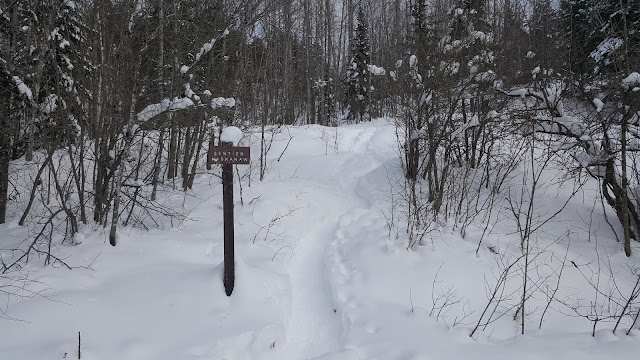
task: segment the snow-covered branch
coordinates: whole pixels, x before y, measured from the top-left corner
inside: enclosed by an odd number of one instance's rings
[[[194,61],[189,66],[183,65],[180,70],[182,74],[188,74],[191,70],[200,60],[206,54],[211,51],[215,44],[217,42],[226,36],[230,33],[228,28],[223,31],[221,35],[213,38],[207,42],[202,45],[202,46],[196,55]]]

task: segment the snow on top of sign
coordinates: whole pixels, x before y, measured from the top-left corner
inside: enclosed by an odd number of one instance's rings
[[[233,126],[231,126],[223,129],[220,139],[223,142],[228,142],[232,143],[233,146],[237,146],[241,139],[242,139],[243,135],[242,131],[237,127]]]

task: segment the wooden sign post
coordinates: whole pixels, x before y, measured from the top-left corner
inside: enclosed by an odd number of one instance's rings
[[[250,164],[250,147],[237,147],[229,142],[223,142],[221,146],[211,146],[208,152],[207,164],[222,164],[223,200],[224,236],[224,275],[223,282],[227,296],[231,295],[233,291],[235,279],[234,260],[234,233],[233,190],[233,164]]]

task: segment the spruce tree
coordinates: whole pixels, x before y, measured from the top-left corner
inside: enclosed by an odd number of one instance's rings
[[[355,31],[354,39],[352,39],[352,58],[347,69],[345,82],[346,90],[345,99],[348,109],[348,119],[351,120],[357,119],[361,122],[368,112],[371,95],[371,75],[368,68],[370,61],[370,49],[368,27],[362,8],[359,8],[357,19],[357,25]]]
[[[562,0],[560,8],[564,35],[568,43],[567,69],[573,74],[581,77],[592,78],[600,72],[616,71],[612,66],[616,61],[616,57],[620,56],[619,49],[623,48],[624,37],[627,38],[629,49],[633,51],[640,49],[640,1],[621,0]],[[625,17],[627,28],[625,33],[623,17]]]

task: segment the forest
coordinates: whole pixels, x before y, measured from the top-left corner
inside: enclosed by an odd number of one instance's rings
[[[470,226],[480,226],[488,235],[500,204],[515,222],[525,266],[537,231],[568,206],[568,200],[548,213],[537,212],[536,191],[548,186],[544,173],[550,169],[561,169],[557,187],[570,187],[574,196],[589,180],[598,184],[591,190],[608,216],[606,221],[628,258],[640,238],[640,0],[58,0],[0,0],[0,223],[24,228],[20,241],[0,239],[0,277],[18,270],[30,259],[45,259],[43,263],[70,268],[56,248],[76,245],[81,227],[107,230],[110,244],[117,247],[120,228],[152,229],[167,221],[181,223],[187,215],[163,202],[164,197],[192,191],[196,177],[207,171],[206,159],[209,146],[217,145],[222,127],[233,126],[259,134],[249,174],[237,174],[239,181],[263,181],[277,153],[272,152],[273,139],[291,126],[318,125],[333,129],[383,118],[393,118],[403,181],[396,200],[391,223],[402,223],[410,251],[425,243],[445,221],[463,236]]]

